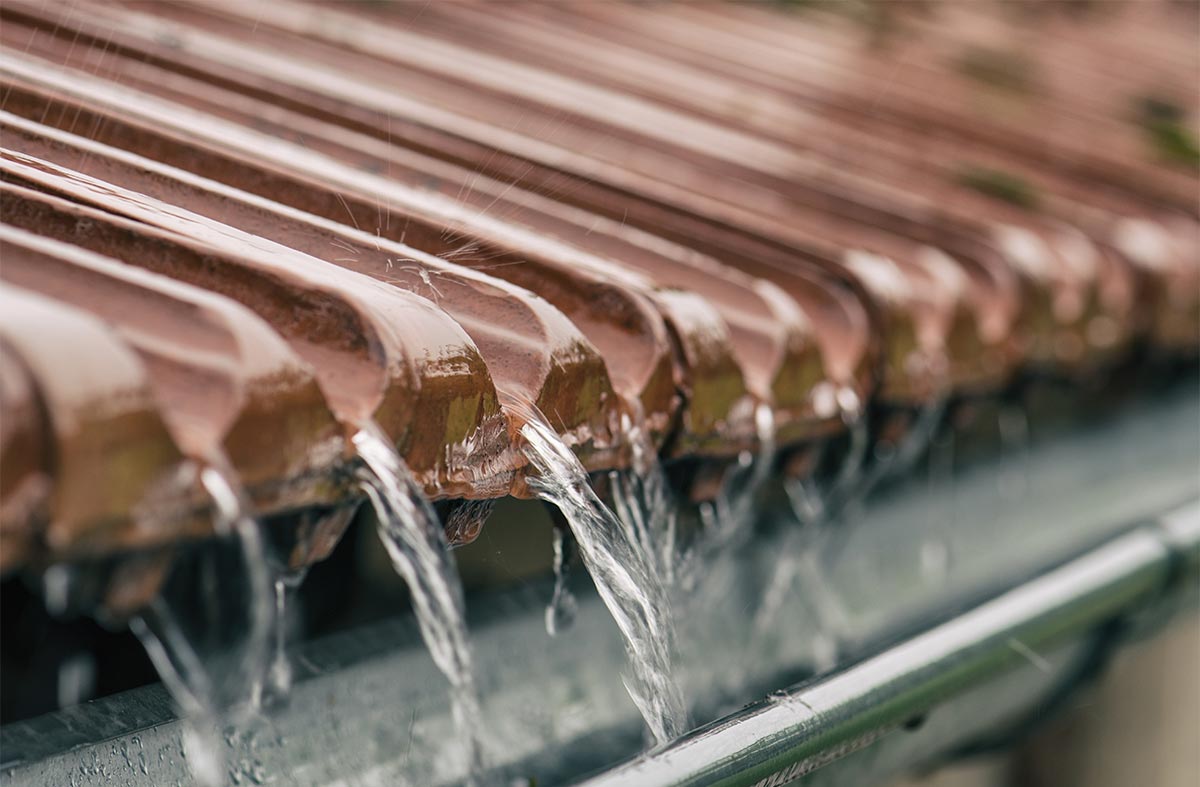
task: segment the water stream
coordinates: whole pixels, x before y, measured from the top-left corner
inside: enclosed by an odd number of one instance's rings
[[[217,787],[224,783],[225,758],[217,730],[219,714],[212,701],[214,687],[204,664],[164,603],[157,599],[145,614],[130,620],[130,629],[141,642],[168,692],[179,708],[183,719],[183,755],[196,782],[204,787]]]
[[[271,655],[271,639],[275,621],[274,589],[274,572],[268,561],[260,526],[250,515],[250,507],[245,494],[231,472],[216,465],[204,468],[199,479],[216,506],[215,529],[218,537],[232,536],[238,539],[248,595],[249,625],[242,648],[243,655],[240,670],[243,682],[249,686],[249,692],[244,694],[238,689],[235,697],[250,696],[250,709],[257,709],[261,703],[263,687]]]
[[[956,437],[953,429],[947,429],[930,441],[928,448],[927,466],[930,495],[930,524],[918,546],[918,559],[921,575],[928,586],[936,586],[945,582],[950,568],[952,557],[952,542],[957,522],[957,510],[956,491],[953,481],[956,456]]]
[[[1012,503],[1017,505],[1026,497],[1030,484],[1030,459],[1031,439],[1029,418],[1023,404],[1008,402],[1002,404],[997,413],[997,429],[1000,439],[1001,451],[1007,455],[1015,455],[1020,457],[1017,468],[1002,475],[1000,479],[1005,493]]]
[[[219,539],[213,548],[218,550],[232,538],[237,550],[238,573],[243,581],[245,598],[229,599],[229,584],[218,581],[209,584],[202,600],[208,614],[200,635],[214,633],[228,640],[220,649],[232,657],[208,660],[200,655],[200,636],[185,631],[164,595],[156,599],[144,614],[131,620],[130,628],[140,641],[184,718],[184,754],[198,783],[208,786],[224,783],[225,762],[217,725],[237,721],[259,709],[271,652],[271,635],[274,625],[273,579],[258,523],[250,516],[246,497],[234,477],[217,462],[201,471],[200,482],[214,504],[214,530]],[[215,562],[220,555],[208,554],[203,565],[206,576],[219,573]]]
[[[569,534],[561,527],[557,525],[553,528],[553,564],[554,586],[551,600],[546,609],[545,623],[548,634],[553,637],[571,626],[577,614],[577,601],[568,586],[570,557],[567,553]]]
[[[782,483],[795,523],[782,534],[779,550],[780,556],[765,587],[753,623],[753,637],[761,642],[766,640],[794,587],[798,585],[805,601],[815,613],[822,631],[813,641],[813,661],[819,671],[832,666],[836,659],[836,637],[846,626],[846,616],[839,599],[830,592],[822,564],[822,548],[829,538],[832,524],[850,502],[867,493],[880,477],[866,464],[870,439],[869,421],[854,394],[848,390],[839,400],[840,417],[848,429],[849,443],[828,480],[818,477],[788,478]]]
[[[675,585],[679,558],[677,548],[678,507],[667,481],[663,466],[639,408],[634,417],[622,416],[622,431],[624,440],[631,450],[631,465],[629,469],[611,471],[608,475],[609,489],[614,511],[631,541],[640,545],[652,571],[657,575],[668,590]]]
[[[850,447],[832,482],[822,486],[817,479],[787,479],[784,488],[798,527],[784,539],[786,556],[780,560],[756,616],[755,629],[759,636],[770,629],[794,583],[818,619],[822,634],[813,641],[814,664],[820,672],[836,664],[838,643],[850,630],[850,618],[840,597],[831,591],[826,575],[827,564],[837,561],[854,525],[855,513],[879,483],[909,471],[932,444],[946,412],[947,400],[942,397],[920,410],[901,438],[894,442],[877,443],[868,457],[868,418],[856,411],[843,411],[843,418],[850,430]],[[928,577],[943,577],[949,566],[950,554],[945,528],[922,542],[919,558]]]
[[[899,476],[911,469],[928,448],[942,422],[947,410],[948,401],[944,397],[921,408],[901,438],[893,444],[887,444],[889,449],[886,454],[880,455],[880,443],[876,447],[876,456],[861,482],[851,493],[854,498],[863,499],[882,481]]]
[[[284,698],[291,689],[292,672],[287,653],[288,620],[289,598],[301,585],[307,573],[307,568],[282,572],[277,573],[273,584],[275,607],[275,621],[273,643],[273,654],[271,658],[267,678],[269,693],[275,698]]]
[[[467,635],[462,585],[450,554],[444,530],[423,492],[388,439],[374,425],[358,430],[352,440],[364,465],[357,476],[377,515],[379,536],[396,571],[407,584],[421,635],[436,665],[449,681],[452,717],[466,750],[465,755],[471,774],[479,774],[483,765],[481,713],[474,666]]]
[[[760,404],[754,411],[755,424],[759,445],[757,454],[744,450],[733,466],[727,469],[715,499],[700,504],[699,513],[702,531],[687,564],[687,570],[680,587],[687,592],[685,601],[688,640],[693,649],[707,637],[705,617],[735,591],[740,581],[739,551],[752,538],[759,511],[760,494],[773,469],[776,456],[774,413],[768,405]]]
[[[749,538],[757,515],[758,496],[773,469],[776,456],[776,434],[773,410],[766,403],[757,405],[754,413],[756,432],[759,444],[757,455],[746,450],[739,456],[737,464],[726,476],[714,503],[703,505],[700,512],[706,533],[705,551],[726,554]]]
[[[656,743],[661,743],[676,738],[688,728],[686,704],[672,671],[672,650],[675,638],[669,602],[663,584],[638,538],[595,495],[586,472],[575,455],[540,415],[532,412],[520,431],[526,443],[526,454],[537,475],[529,479],[530,488],[543,500],[556,506],[568,523],[583,560],[602,599],[623,635],[632,673],[625,681],[626,688],[645,720]]]

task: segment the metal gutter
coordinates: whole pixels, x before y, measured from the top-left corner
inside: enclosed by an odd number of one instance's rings
[[[785,767],[826,764],[808,777],[821,784],[870,784],[1014,727],[1077,678],[1080,668],[1117,641],[1098,641],[1114,618],[1164,620],[1177,608],[1173,588],[1200,575],[1200,521],[1178,502],[1197,497],[1196,388],[1188,382],[1170,396],[1161,396],[1073,432],[1050,434],[1024,448],[971,463],[950,475],[879,491],[852,522],[837,549],[820,549],[826,591],[841,603],[845,619],[833,629],[812,609],[810,588],[789,595],[767,637],[755,632],[752,614],[789,535],[786,521],[742,552],[723,579],[694,602],[701,616],[679,609],[682,643],[679,668],[699,724],[728,715],[749,699],[822,672],[814,658],[817,640],[832,637],[841,656],[837,670],[711,725],[669,749],[650,753],[594,781],[653,783],[663,757],[684,759],[683,778],[730,779],[730,773],[711,769],[727,761],[752,768],[761,753],[758,781]],[[251,774],[283,774],[305,784],[457,784],[464,778],[440,678],[410,618],[399,618],[299,645],[291,655],[295,684],[288,700],[227,740],[231,776],[251,784]],[[612,621],[584,582],[575,588],[581,606],[574,626],[561,637],[546,638],[542,614],[550,588],[537,582],[468,599],[468,614],[483,693],[483,726],[489,730],[489,779],[561,785],[635,755],[642,745],[640,716],[619,685],[625,654]],[[112,779],[133,786],[189,781],[181,747],[183,727],[163,687],[150,686],[0,727],[0,777],[6,784],[47,786]],[[929,575],[921,565],[922,545],[941,540],[952,557],[942,573]],[[862,747],[847,757],[848,740]],[[763,735],[756,745],[743,731]]]
[[[1177,560],[1195,570],[1194,553],[1200,546],[1200,503],[1194,502],[1155,522],[1118,537],[1076,559],[965,614],[820,681],[779,692],[732,715],[701,728],[673,744],[582,783],[591,787],[622,784],[655,785],[787,785],[833,761],[917,723],[940,704],[1037,656],[1037,652],[1061,644],[1163,595]],[[1196,574],[1188,572],[1182,581],[1194,580]]]
[[[1200,501],[1117,536],[1031,581],[946,622],[824,678],[783,691],[703,727],[679,741],[582,782],[587,787],[614,785],[754,785],[871,783],[1014,725],[1078,678],[1081,664],[1094,663],[1097,649],[1117,644],[1101,637],[1114,621],[1175,608],[1179,587],[1194,586],[1200,542]],[[458,784],[453,739],[424,653],[403,643],[417,639],[411,623],[399,621],[309,644],[295,660],[297,685],[286,707],[269,709],[270,720],[226,738],[236,773],[253,783],[253,773],[286,773],[307,784],[401,783]],[[576,657],[588,649],[602,662],[619,658],[595,626],[604,611],[598,604],[584,603],[575,637],[549,641],[524,664],[510,660],[533,637],[540,615],[521,615],[522,608],[539,610],[544,588],[532,584],[474,607],[475,633],[498,663],[490,667],[488,717],[504,750],[491,776],[500,784],[536,773],[538,783],[556,784],[636,743],[637,724],[627,725],[620,698],[608,691],[607,705],[576,698],[588,713],[566,710],[539,723],[542,735],[527,735],[531,708],[527,672],[544,675],[543,695],[570,697],[604,679],[605,671]],[[153,686],[4,727],[2,774],[6,785],[61,785],[78,770],[84,779],[116,776],[138,785],[189,780],[180,747],[181,726],[162,687]],[[722,677],[714,673],[703,679],[712,689]],[[566,659],[574,664],[568,679],[559,662]]]

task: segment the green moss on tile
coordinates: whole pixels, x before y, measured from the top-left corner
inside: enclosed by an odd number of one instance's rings
[[[1139,100],[1136,112],[1136,120],[1155,157],[1163,161],[1192,168],[1200,168],[1200,144],[1193,129],[1186,126],[1186,113],[1178,104],[1160,97],[1148,96]]]
[[[991,168],[972,166],[961,168],[956,178],[960,184],[987,196],[1027,210],[1036,210],[1040,201],[1036,188],[1025,179],[1013,173]]]

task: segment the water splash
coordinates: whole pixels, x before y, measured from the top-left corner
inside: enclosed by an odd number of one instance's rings
[[[466,748],[466,760],[472,774],[480,773],[483,763],[480,701],[475,681],[475,672],[467,635],[462,585],[450,555],[444,530],[423,492],[388,439],[373,425],[359,430],[353,437],[353,443],[365,466],[359,470],[358,478],[377,514],[379,536],[396,571],[407,584],[420,631],[434,661],[449,682],[452,716]]]
[[[529,479],[529,485],[539,498],[556,506],[568,523],[599,594],[622,633],[633,674],[625,680],[626,689],[642,714],[655,741],[661,743],[677,737],[687,729],[687,712],[682,693],[672,673],[671,654],[675,638],[668,599],[661,582],[641,544],[593,492],[584,467],[542,416],[533,411],[521,429],[528,459],[538,475]]]
[[[548,634],[553,637],[570,627],[573,623],[577,613],[577,601],[567,586],[569,570],[569,558],[567,554],[567,541],[569,534],[561,527],[556,525],[553,530],[553,559],[554,587],[551,600],[547,607],[545,615],[545,623]]]

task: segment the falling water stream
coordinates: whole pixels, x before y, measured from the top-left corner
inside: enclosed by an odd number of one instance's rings
[[[840,597],[832,591],[826,575],[826,564],[837,561],[854,525],[855,511],[879,484],[908,472],[934,443],[947,410],[948,399],[939,397],[919,411],[898,441],[877,443],[871,455],[855,449],[854,445],[868,446],[867,419],[850,413],[842,414],[851,428],[852,446],[847,461],[833,483],[823,490],[808,481],[793,479],[786,482],[785,489],[795,517],[811,535],[798,538],[803,543],[787,563],[781,562],[778,572],[790,572],[786,579],[778,577],[779,582],[787,582],[789,587],[769,589],[755,626],[765,626],[774,618],[791,583],[795,582],[819,621],[821,633],[813,642],[814,664],[820,672],[833,667],[838,657],[838,643],[850,630],[850,618]],[[950,560],[948,528],[943,524],[920,544],[920,560],[924,575],[935,583],[946,575]],[[931,460],[931,468],[938,463]]]
[[[245,639],[241,669],[244,680],[250,684],[251,709],[257,708],[262,698],[263,681],[268,670],[275,609],[273,598],[274,573],[268,561],[259,524],[250,516],[246,495],[230,472],[213,466],[201,471],[201,482],[217,507],[216,531],[219,536],[234,535],[239,542],[247,581],[250,626]]]
[[[1018,468],[1010,475],[1002,476],[1001,480],[1006,494],[1014,503],[1018,503],[1026,497],[1030,484],[1030,460],[1031,434],[1028,414],[1023,405],[1009,402],[1002,404],[997,413],[997,430],[999,434],[1002,452],[1019,456]]]
[[[883,480],[896,477],[908,471],[919,460],[931,443],[947,411],[948,399],[940,398],[920,409],[905,433],[895,444],[890,444],[890,449],[884,456],[875,456],[875,461],[853,493],[855,497],[864,498]]]
[[[739,549],[750,540],[758,514],[759,496],[773,468],[776,455],[774,414],[769,405],[761,404],[753,411],[759,447],[757,455],[747,450],[741,453],[736,464],[727,470],[715,500],[700,504],[699,513],[703,530],[679,584],[687,593],[685,601],[689,628],[689,639],[704,638],[706,627],[702,618],[729,596],[739,579]]]
[[[786,478],[783,487],[796,523],[782,535],[777,559],[754,616],[752,630],[754,639],[761,645],[766,642],[794,586],[799,585],[803,596],[816,615],[821,628],[812,641],[814,666],[821,672],[834,665],[837,657],[836,636],[846,626],[846,617],[840,602],[830,590],[821,565],[821,547],[828,535],[829,524],[841,509],[868,481],[864,466],[869,444],[869,424],[853,392],[848,389],[839,399],[842,419],[848,429],[849,443],[831,478],[823,483],[817,478]]]
[[[757,510],[757,498],[773,468],[776,455],[776,433],[773,410],[765,403],[757,406],[754,412],[756,434],[759,444],[757,455],[745,450],[739,457],[738,463],[726,477],[714,502],[701,507],[701,514],[706,532],[706,551],[718,550],[727,554],[731,548],[741,544],[750,536]]]
[[[611,510],[602,503],[591,488],[586,471],[569,448],[540,415],[532,412],[520,431],[526,443],[526,454],[537,474],[528,481],[531,489],[543,500],[556,506],[565,518],[599,594],[622,633],[633,674],[625,680],[627,690],[643,716],[656,743],[662,743],[677,737],[687,729],[687,711],[683,696],[672,672],[671,653],[675,637],[667,594],[643,547]]]
[[[954,474],[956,443],[955,432],[951,429],[939,434],[929,443],[927,467],[928,471],[928,484],[931,492],[930,509],[932,515],[929,528],[919,544],[918,555],[921,576],[928,585],[935,586],[945,583],[952,557],[952,541],[957,520],[955,487],[952,482]]]
[[[631,450],[631,465],[628,469],[611,471],[608,475],[609,486],[614,512],[625,529],[627,538],[640,545],[650,567],[668,590],[674,586],[679,557],[677,553],[678,506],[668,484],[662,464],[638,404],[634,417],[622,416],[623,439]]]
[[[869,441],[868,419],[856,408],[843,410],[842,416],[850,431],[851,442],[847,455],[831,482],[822,487],[813,479],[787,479],[785,490],[798,527],[785,537],[784,556],[778,562],[755,617],[755,635],[762,636],[772,626],[793,584],[798,584],[804,597],[817,616],[822,633],[813,643],[814,663],[820,671],[832,667],[837,658],[836,640],[848,630],[849,619],[840,599],[831,591],[822,562],[836,559],[851,527],[848,509],[866,498],[877,485],[910,469],[931,443],[946,410],[946,399],[940,398],[919,412],[902,438],[885,451],[878,445],[869,463],[866,451]],[[922,547],[935,561],[943,544],[939,543]]]
[[[608,474],[615,513],[598,499],[580,462],[540,414],[533,414],[521,429],[531,467],[530,489],[560,510],[570,532],[556,528],[554,546],[556,585],[546,624],[552,635],[570,624],[575,603],[566,586],[569,547],[573,542],[625,640],[631,671],[624,683],[656,743],[671,741],[688,728],[687,707],[671,668],[676,636],[670,601],[682,565],[677,544],[677,508],[650,437],[634,419],[626,419],[622,429],[632,452],[632,468]],[[216,534],[237,540],[249,600],[229,665],[208,666],[169,605],[161,598],[131,625],[185,716],[184,748],[192,773],[201,785],[221,784],[226,766],[217,728],[235,718],[233,713],[258,708],[265,685],[282,696],[291,680],[284,649],[286,597],[303,575],[287,575],[270,567],[258,524],[249,516],[245,496],[232,476],[217,463],[201,471],[201,482],[214,504]],[[462,588],[438,517],[391,443],[373,424],[356,432],[352,441],[363,464],[356,476],[379,517],[379,536],[397,572],[407,583],[421,633],[435,663],[450,683],[451,710],[472,778],[482,772],[481,711],[466,626]],[[832,504],[852,485],[859,494],[882,478],[883,468],[861,473],[865,428],[857,414],[850,421],[852,440],[841,470],[825,490],[797,481],[787,489],[799,522],[756,616],[756,629],[770,624],[794,581],[801,582],[827,624],[837,624],[835,610],[824,604],[813,534],[830,521]],[[745,453],[727,475],[715,501],[700,510],[705,529],[700,547],[706,562],[719,561],[750,536],[756,512],[756,498],[770,474],[775,456],[775,430],[771,407],[760,404],[754,414],[760,449],[757,455]],[[932,433],[940,412],[925,412],[885,464],[888,469],[907,466]]]
[[[471,774],[479,774],[483,761],[480,721],[481,713],[474,667],[467,634],[462,586],[450,554],[444,530],[423,492],[388,439],[372,424],[354,434],[353,443],[364,464],[357,477],[377,513],[379,536],[396,571],[408,585],[419,629],[433,660],[450,684],[451,709],[455,725],[466,748],[466,758]]]
[[[570,558],[567,553],[569,534],[561,527],[556,525],[553,530],[553,563],[554,585],[552,596],[545,613],[545,623],[548,635],[554,637],[572,625],[577,614],[577,601],[568,586]]]
[[[166,688],[178,706],[184,718],[183,737],[183,753],[193,777],[204,787],[217,787],[222,784],[225,760],[217,729],[219,715],[212,702],[213,686],[204,665],[170,613],[160,601],[155,601],[147,613],[130,621],[130,629],[141,642]]]
[[[273,654],[270,660],[268,676],[268,686],[271,694],[275,697],[286,697],[291,688],[292,676],[291,666],[287,656],[288,610],[288,596],[297,590],[302,583],[307,573],[307,568],[295,570],[278,572],[273,584],[275,608],[275,622],[273,642]]]
[[[224,758],[216,727],[258,708],[269,663],[274,622],[273,581],[258,523],[249,515],[244,493],[229,472],[216,463],[200,471],[200,481],[214,505],[214,529],[219,538],[235,538],[248,596],[242,607],[247,610],[246,622],[216,618],[210,621],[211,628],[237,637],[231,651],[237,654],[235,661],[209,665],[200,657],[196,642],[184,631],[167,601],[162,596],[155,600],[148,611],[130,622],[130,627],[141,643],[184,717],[184,752],[195,779],[202,785],[223,784]]]

